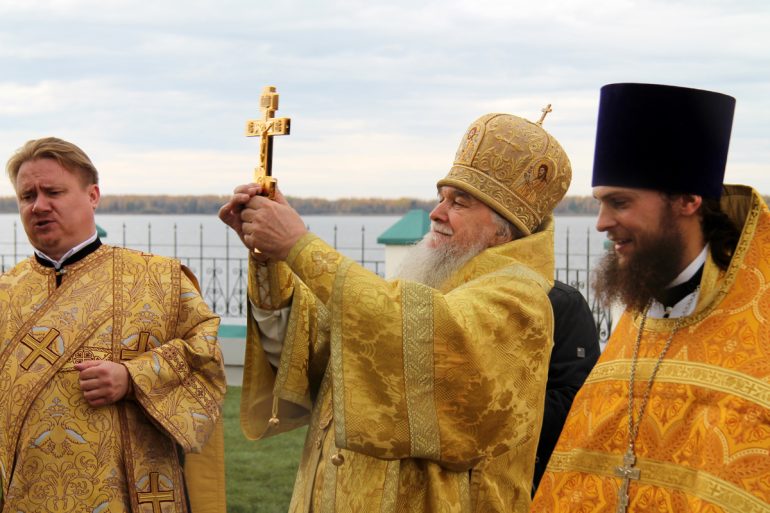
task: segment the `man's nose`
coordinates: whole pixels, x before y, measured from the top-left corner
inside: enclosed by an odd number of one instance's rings
[[[596,228],[598,232],[604,232],[613,227],[615,223],[614,219],[604,206],[600,204],[598,216],[597,215]]]
[[[438,222],[445,222],[447,218],[447,208],[445,205],[446,202],[439,202],[434,209],[430,212],[429,217],[431,221]]]
[[[50,210],[50,201],[43,195],[38,195],[35,200],[32,206],[32,210],[34,213],[45,212]]]

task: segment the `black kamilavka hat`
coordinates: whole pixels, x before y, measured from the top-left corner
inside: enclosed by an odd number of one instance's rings
[[[655,189],[663,192],[696,194],[710,198],[719,198],[721,194],[735,105],[734,97],[710,91],[663,85],[626,83],[604,85],[601,91],[592,182],[593,186],[614,186]]]

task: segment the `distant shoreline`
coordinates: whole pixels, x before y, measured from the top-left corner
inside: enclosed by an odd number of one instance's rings
[[[221,206],[230,196],[207,195],[199,196],[143,195],[104,195],[101,199],[97,214],[162,215],[196,215],[216,214]],[[409,198],[386,199],[382,198],[343,198],[336,200],[330,200],[319,198],[302,198],[289,196],[286,200],[302,215],[344,215],[367,216],[402,215],[413,209],[432,210],[436,203],[435,199],[428,200]],[[586,216],[595,215],[598,211],[598,204],[595,199],[589,196],[566,196],[554,210],[554,215]],[[7,196],[0,198],[0,213],[17,213],[16,198]]]

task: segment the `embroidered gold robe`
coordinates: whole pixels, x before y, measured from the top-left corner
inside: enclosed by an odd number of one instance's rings
[[[730,186],[722,201],[723,208],[743,231],[729,268],[723,273],[710,258],[705,265],[700,294],[694,313],[684,319],[657,374],[635,446],[640,479],[630,481],[628,512],[724,513],[757,513],[770,511],[770,275],[770,211],[756,192],[747,187]],[[621,481],[613,472],[621,464],[628,441],[628,385],[631,359],[641,316],[625,311],[602,356],[577,395],[534,502],[532,512],[615,512]],[[662,348],[677,321],[673,319],[647,319],[640,350],[634,397],[641,398]]]
[[[74,512],[188,512],[179,450],[190,453],[184,462],[192,512],[225,512],[223,444],[220,416],[225,387],[223,361],[216,339],[219,320],[206,306],[186,270],[174,260],[103,245],[93,253],[67,267],[60,286],[56,288],[54,271],[28,258],[0,277],[0,476],[2,483],[2,511],[31,513]],[[127,365],[133,385],[133,397],[97,409],[89,406],[80,389],[74,364],[86,360],[109,360]]]
[[[294,281],[286,280],[289,268],[282,263],[269,278],[275,306],[292,304],[279,367],[275,373],[265,358],[254,321],[250,317],[241,416],[244,433],[251,438],[266,437],[310,422],[290,508],[290,512],[522,512],[528,510],[536,447],[541,426],[548,361],[552,345],[553,316],[547,295],[553,276],[553,237],[551,220],[543,232],[487,250],[468,262],[439,290],[408,281],[387,282],[348,259],[311,234],[298,241],[287,259]],[[272,428],[267,421],[275,407],[281,424]],[[255,286],[249,297],[260,297]]]

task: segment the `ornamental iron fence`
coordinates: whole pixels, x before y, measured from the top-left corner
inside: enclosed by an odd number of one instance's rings
[[[111,240],[107,243],[177,258],[195,274],[199,281],[203,297],[215,313],[228,318],[245,318],[248,269],[246,251],[232,231],[224,227],[224,243],[212,243],[202,223],[198,228],[197,242],[189,243],[190,233],[185,233],[188,242],[179,242],[179,226],[174,222],[169,238],[157,237],[151,222],[147,224],[147,235],[145,241],[127,240],[127,223],[123,223],[119,241]],[[597,327],[602,348],[608,339],[613,325],[612,312],[598,303],[591,289],[592,268],[604,252],[604,247],[592,248],[591,233],[587,231],[584,243],[576,250],[570,250],[570,243],[574,241],[568,228],[557,245],[565,250],[556,252],[555,278],[572,286],[582,293],[591,308]],[[340,245],[338,225],[334,225],[332,233],[323,238],[336,249],[378,275],[385,275],[384,246],[368,246],[366,242],[366,225],[361,226],[360,245]],[[5,272],[32,252],[23,234],[19,236],[17,222],[13,222],[12,240],[0,240],[0,271]]]

